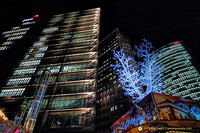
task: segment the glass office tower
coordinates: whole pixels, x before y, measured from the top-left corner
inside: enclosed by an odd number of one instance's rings
[[[19,64],[17,68],[13,71],[13,75],[7,80],[6,86],[1,88],[0,96],[3,101],[1,105],[5,107],[5,111],[9,116],[13,116],[14,112],[10,109],[17,108],[26,99],[28,107],[32,102],[33,98],[36,93],[35,91],[39,84],[42,72],[45,70],[50,70],[51,74],[48,81],[48,84],[44,98],[41,104],[40,112],[36,123],[35,132],[94,132],[95,101],[96,81],[97,54],[99,31],[100,8],[95,8],[93,9],[85,10],[55,15],[50,19],[45,28],[43,28],[39,37],[31,46]]]
[[[181,42],[177,41],[176,41],[157,50],[156,53],[157,57],[157,61],[161,66],[161,72],[163,73],[164,79],[164,84],[163,88],[165,94],[168,94],[173,96],[177,96],[185,98],[190,98],[194,100],[200,100],[200,75],[198,71],[194,65],[192,61],[192,58],[187,50]]]
[[[123,92],[121,88],[121,84],[118,81],[118,77],[116,73],[111,66],[111,64],[115,64],[115,60],[113,60],[113,50],[119,50],[123,48],[128,57],[132,55],[132,51],[130,43],[128,39],[123,36],[119,30],[120,29],[115,29],[115,30],[103,39],[99,44],[99,57],[97,80],[97,94],[96,103],[97,101],[96,108],[96,133],[109,133],[110,126],[120,117],[126,112],[130,109],[131,102],[128,98],[128,97],[124,96]]]

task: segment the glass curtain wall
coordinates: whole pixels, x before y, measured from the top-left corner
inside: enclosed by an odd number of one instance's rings
[[[39,129],[47,131],[53,128],[68,129],[79,127],[85,128],[90,131],[94,131],[94,125],[95,105],[94,105],[96,81],[97,54],[99,31],[100,8],[95,8],[93,9],[85,10],[55,15],[50,19],[46,26],[41,32],[41,34],[25,54],[24,59],[20,61],[18,67],[13,71],[13,75],[9,78],[5,87],[3,87],[0,96],[1,97],[9,96],[13,98],[17,98],[25,96],[31,102],[34,95],[34,90],[39,83],[43,70],[50,70],[51,74],[46,92],[44,97],[45,97],[41,105],[40,115],[43,120],[38,120],[35,127],[40,126]]]

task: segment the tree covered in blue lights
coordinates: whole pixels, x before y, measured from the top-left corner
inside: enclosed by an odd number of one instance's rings
[[[156,56],[153,55],[153,51],[151,53],[152,45],[150,42],[145,39],[144,38],[144,42],[138,47],[136,47],[136,51],[133,51],[135,55],[142,59],[142,61],[140,61],[136,62],[134,58],[129,56],[130,57],[127,57],[124,51],[124,49],[119,50],[121,51],[115,51],[114,49],[113,55],[114,55],[113,59],[116,60],[116,64],[112,65],[111,65],[116,72],[119,78],[120,79],[118,79],[121,84],[123,89],[126,96],[130,96],[132,98],[132,102],[138,102],[151,92],[156,92],[161,93],[161,87],[163,84],[162,75],[160,71],[160,65],[157,65]],[[146,89],[144,89],[145,87],[146,85]]]
[[[161,74],[160,69],[161,65],[158,65],[156,59],[157,57],[152,50],[152,43],[145,39],[142,40],[145,42],[141,43],[141,45],[139,47],[135,46],[136,51],[134,51],[134,54],[139,57],[143,61],[138,61],[137,64],[140,69],[140,73],[141,85],[145,86],[147,87],[146,91],[149,91],[146,93],[155,92],[161,93],[162,92],[161,88],[163,84],[162,72]]]
[[[123,93],[127,96],[130,96],[133,100],[133,102],[137,102],[145,97],[145,93],[144,95],[142,87],[139,83],[140,81],[140,74],[138,68],[136,67],[136,63],[134,59],[131,56],[127,57],[125,53],[124,54],[124,49],[119,50],[121,51],[115,51],[113,52],[114,56],[113,59],[118,61],[115,63],[117,64],[111,65],[116,72],[119,77],[118,81],[121,83],[122,87],[122,88],[125,92]]]

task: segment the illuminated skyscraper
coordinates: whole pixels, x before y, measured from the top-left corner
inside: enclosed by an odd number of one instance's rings
[[[6,82],[6,86],[1,88],[0,92],[1,102],[1,106],[5,108],[5,113],[8,115],[9,119],[13,119],[15,113],[26,97],[29,106],[31,104],[34,96],[39,85],[41,76],[44,70],[50,70],[51,74],[49,78],[43,101],[42,101],[34,132],[89,132],[94,132],[95,103],[96,80],[97,54],[99,31],[100,8],[95,8],[93,9],[85,10],[55,15],[50,18],[46,26],[42,29],[40,34],[29,49],[25,54],[23,60],[21,60],[17,68],[14,69],[13,74]],[[27,108],[27,112],[29,108]]]
[[[157,58],[157,63],[162,65],[161,70],[163,74],[164,78],[164,83],[163,90],[164,88],[164,93],[169,95],[182,97],[185,98],[191,98],[194,100],[200,100],[200,75],[198,71],[194,65],[192,61],[192,58],[189,53],[187,49],[183,46],[181,42],[177,41],[158,49],[156,52]]]
[[[120,83],[118,81],[118,77],[116,73],[111,66],[111,64],[115,64],[115,60],[113,60],[113,50],[119,50],[123,48],[128,57],[129,56],[133,53],[132,52],[131,46],[129,40],[122,35],[118,29],[115,29],[114,31],[107,36],[100,42],[99,47],[99,58],[97,80],[97,94],[96,103],[97,101],[96,108],[96,133],[109,133],[110,126],[120,117],[126,112],[130,109],[131,101],[127,98],[129,97],[124,96]]]

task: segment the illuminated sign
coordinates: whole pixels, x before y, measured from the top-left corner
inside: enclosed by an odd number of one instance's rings
[[[39,17],[39,15],[34,15],[33,18],[35,18]]]
[[[180,42],[179,41],[175,41],[175,42],[172,43],[174,44],[179,44]]]
[[[34,20],[34,18],[28,18],[30,19],[25,19],[21,22],[24,22]]]

